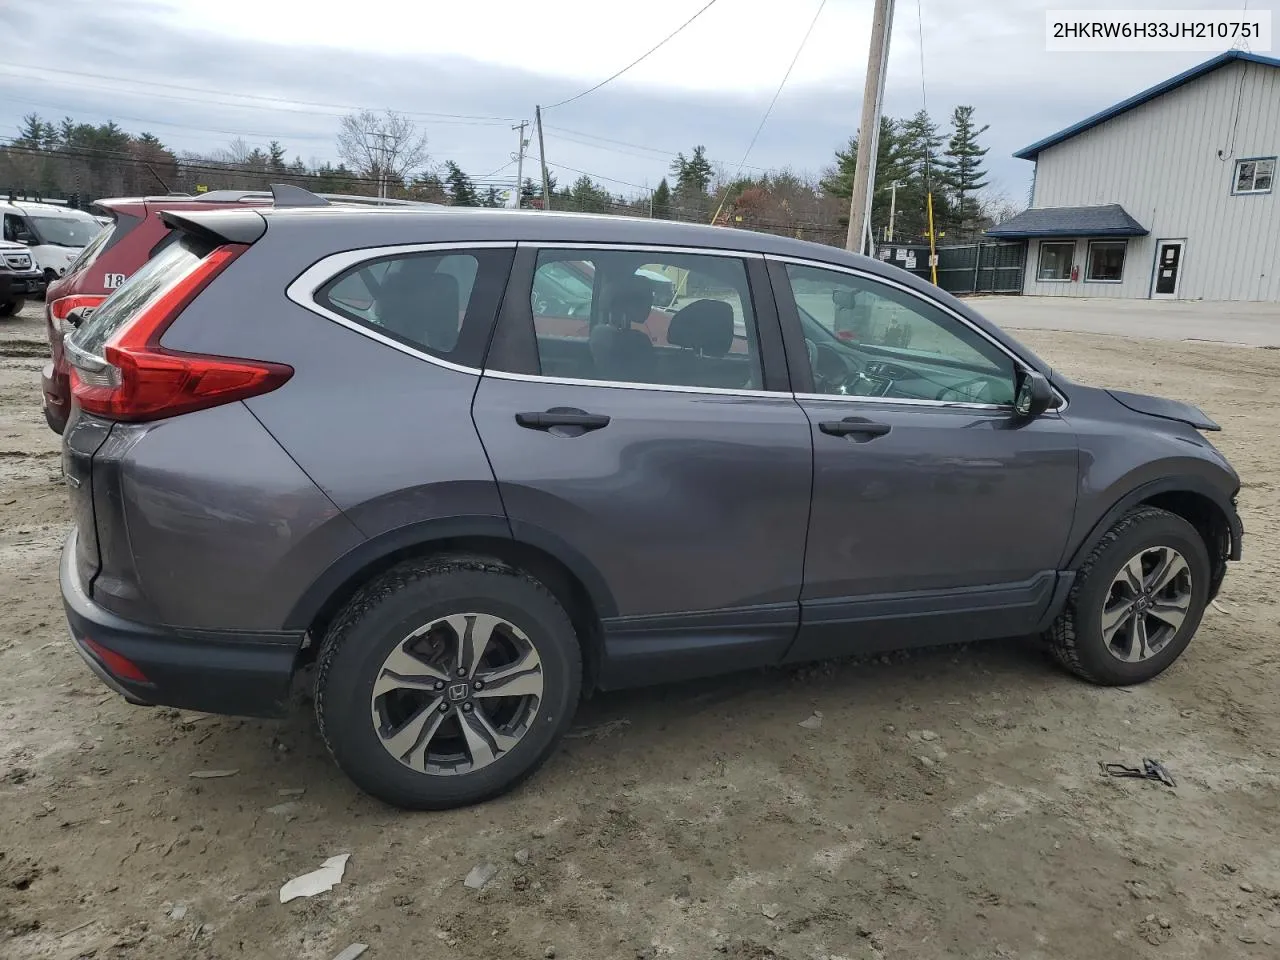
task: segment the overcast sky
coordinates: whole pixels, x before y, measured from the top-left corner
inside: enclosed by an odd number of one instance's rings
[[[131,132],[151,131],[176,150],[211,151],[237,136],[258,147],[275,138],[306,161],[334,160],[337,119],[352,106],[390,108],[410,114],[428,133],[432,161],[454,160],[476,178],[513,176],[516,141],[512,123],[531,117],[535,103],[549,104],[576,94],[629,63],[694,13],[706,0],[537,0],[366,0],[341,4],[303,0],[0,0],[0,137],[14,136],[25,112],[95,122],[113,119]],[[705,143],[708,155],[733,172],[818,7],[818,0],[721,0],[653,56],[595,93],[546,113],[546,152],[563,183],[585,170],[619,193],[657,184],[675,151]],[[1240,9],[1246,0],[919,0],[923,13],[924,68],[929,112],[942,121],[957,104],[971,104],[990,129],[984,136],[992,185],[1018,201],[1026,195],[1032,164],[1011,158],[1011,152],[1213,55],[1045,53],[1046,9]],[[873,0],[827,0],[820,19],[747,164],[819,173],[858,126]],[[910,114],[922,106],[921,29],[916,2],[898,0],[886,88],[887,113]],[[1279,30],[1278,0],[1248,0],[1252,9],[1271,9]]]

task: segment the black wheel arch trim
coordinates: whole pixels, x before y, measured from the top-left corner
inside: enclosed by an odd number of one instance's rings
[[[1078,570],[1091,551],[1119,519],[1135,507],[1160,494],[1173,493],[1190,493],[1205,497],[1220,510],[1230,530],[1230,544],[1227,559],[1240,560],[1242,552],[1243,528],[1233,499],[1224,494],[1221,489],[1201,478],[1191,475],[1177,475],[1157,479],[1137,486],[1120,498],[1104,513],[1070,555],[1063,569]]]
[[[310,627],[329,601],[362,571],[395,554],[429,547],[434,543],[465,538],[480,537],[506,541],[533,548],[555,559],[580,581],[594,605],[596,615],[603,619],[617,615],[616,602],[603,576],[587,558],[560,537],[534,524],[510,520],[503,516],[469,515],[416,522],[392,529],[359,544],[333,562],[296,601],[281,629],[288,630],[304,630]]]

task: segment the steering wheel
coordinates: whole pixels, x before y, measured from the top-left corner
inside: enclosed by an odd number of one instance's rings
[[[856,392],[856,385],[863,377],[865,364],[850,352],[839,350],[829,344],[819,344],[807,338],[805,342],[816,391],[820,393],[839,394]]]

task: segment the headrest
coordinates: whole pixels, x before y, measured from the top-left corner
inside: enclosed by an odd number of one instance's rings
[[[460,296],[457,279],[450,275],[426,271],[422,265],[406,262],[399,271],[387,278],[378,294],[378,313],[381,324],[390,331],[434,350],[449,352],[455,347],[459,325]]]
[[[624,329],[633,324],[642,324],[647,321],[653,300],[653,289],[651,283],[643,278],[631,275],[611,285],[610,293],[607,299],[607,317],[610,324]]]
[[[721,357],[727,354],[732,347],[734,334],[734,315],[732,306],[723,300],[702,299],[690,303],[675,314],[670,321],[667,337],[669,344],[693,349],[706,356]]]

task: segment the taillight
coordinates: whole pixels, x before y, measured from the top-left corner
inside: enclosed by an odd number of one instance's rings
[[[256,396],[278,388],[292,376],[293,369],[287,365],[254,360],[173,351],[160,346],[160,337],[187,305],[245,249],[246,245],[225,245],[212,251],[190,272],[136,314],[105,343],[101,361],[72,350],[72,391],[82,410],[113,420],[141,421],[165,418]]]
[[[63,321],[74,308],[87,308],[91,310],[99,305],[106,299],[106,295],[70,295],[53,301],[49,306],[50,313],[55,321]]]

